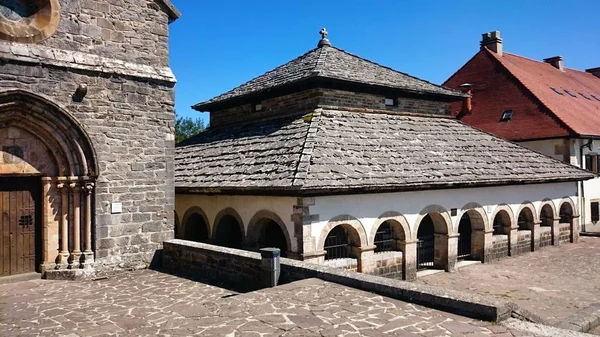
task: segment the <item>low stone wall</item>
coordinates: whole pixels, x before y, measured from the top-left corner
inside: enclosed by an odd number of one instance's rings
[[[559,226],[559,243],[570,243],[570,231],[571,233],[570,224],[568,223],[560,223]]]
[[[540,248],[542,247],[551,246],[552,244],[552,238],[551,227],[540,227]]]
[[[324,265],[334,268],[338,268],[351,271],[355,271],[355,273],[358,269],[358,259],[354,258],[339,258],[341,259],[324,260]]]
[[[518,234],[518,239],[516,247],[516,252],[514,252],[518,255],[526,253],[531,252],[531,231],[519,231]]]
[[[309,278],[316,278],[388,297],[458,314],[478,319],[492,321],[500,321],[515,315],[533,320],[539,319],[514,304],[472,294],[467,294],[399,280],[364,274],[296,260],[281,258],[279,283],[287,283]],[[164,242],[163,257],[163,268],[169,272],[218,281],[226,281],[249,290],[262,288],[264,281],[261,269],[261,258],[259,253],[245,251],[176,239]]]
[[[374,254],[375,270],[370,274],[384,277],[396,279],[402,279],[402,252],[396,251],[392,251],[388,252],[383,252]]]
[[[489,251],[488,255],[490,260],[498,260],[503,258],[508,257],[509,247],[508,235],[493,235],[492,238],[492,242]]]

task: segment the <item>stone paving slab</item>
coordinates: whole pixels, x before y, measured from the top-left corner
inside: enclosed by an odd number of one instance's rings
[[[305,280],[278,287],[244,294],[154,271],[144,270],[117,275],[102,281],[72,282],[39,280],[0,285],[0,333],[3,337],[15,336],[181,336],[383,336],[535,336],[532,334],[399,301],[316,279]]]
[[[481,295],[490,295],[499,299],[513,302],[541,317],[552,325],[558,325],[572,315],[588,307],[600,303],[600,267],[600,237],[584,237],[576,244],[564,244],[559,247],[547,247],[539,251],[484,264],[470,266],[453,273],[441,273],[420,278],[416,282],[454,290],[475,293]]]

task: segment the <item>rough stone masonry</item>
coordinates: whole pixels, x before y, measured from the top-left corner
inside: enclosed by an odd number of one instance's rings
[[[0,96],[7,95],[14,101],[20,101],[20,95],[26,93],[32,97],[37,97],[69,115],[89,137],[99,171],[89,174],[94,186],[91,211],[92,249],[95,256],[94,269],[101,272],[122,268],[139,268],[149,265],[164,240],[173,238],[174,189],[173,184],[174,130],[174,89],[175,79],[168,65],[168,25],[180,15],[169,1],[126,0],[48,0],[39,2],[39,13],[29,13],[29,17],[16,22],[8,32],[1,30],[12,22],[0,13]],[[61,209],[44,209],[43,226],[35,229],[43,232],[41,272],[56,269],[55,262],[61,243],[62,230],[51,228],[55,225],[61,229],[63,219],[53,217]],[[49,22],[57,24],[54,31],[43,30],[44,38],[24,40],[18,35],[21,26],[44,15],[51,15]],[[84,203],[73,202],[65,214],[65,221],[71,222],[78,214],[84,223]],[[59,178],[53,177],[46,192],[49,199],[60,199],[60,193],[54,190],[54,180],[63,179],[70,182],[69,177]],[[81,100],[75,97],[76,90],[87,87],[87,91]],[[72,247],[76,234],[68,233],[69,250],[77,249]],[[4,127],[11,127],[2,123],[0,127],[0,139]],[[11,11],[9,4],[0,9]],[[69,268],[76,268],[76,264],[70,262]],[[48,145],[48,151],[53,152],[54,148]],[[68,196],[69,203],[76,199]]]

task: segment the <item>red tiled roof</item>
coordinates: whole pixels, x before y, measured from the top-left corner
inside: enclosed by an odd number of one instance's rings
[[[565,68],[563,72],[549,64],[505,52],[500,58],[496,53],[488,51],[494,57],[524,86],[563,123],[579,135],[589,135],[600,136],[600,78],[586,72]],[[556,93],[552,88],[559,90],[562,95]],[[569,91],[574,97],[565,91]]]

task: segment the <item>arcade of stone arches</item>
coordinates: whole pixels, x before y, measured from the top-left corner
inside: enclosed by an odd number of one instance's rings
[[[396,275],[406,280],[415,280],[418,271],[428,269],[454,270],[459,262],[471,260],[485,262],[538,250],[543,247],[578,241],[578,220],[575,204],[568,197],[556,204],[550,200],[543,201],[537,208],[530,202],[524,202],[516,210],[507,205],[499,205],[487,210],[474,203],[467,205],[457,212],[454,225],[448,211],[437,205],[428,206],[422,210],[413,225],[409,225],[404,216],[396,212],[387,212],[378,218],[370,233],[366,232],[359,219],[345,214],[331,219],[323,229],[318,239],[314,262],[385,276]],[[234,208],[224,208],[211,223],[200,207],[193,207],[187,210],[180,223],[176,214],[176,238],[215,244],[227,247],[254,250],[264,247],[280,248],[283,256],[299,256],[290,250],[290,234],[277,214],[264,210],[256,213],[246,227]],[[395,265],[393,261],[402,261]]]

